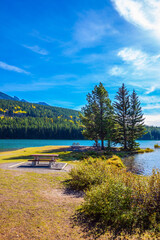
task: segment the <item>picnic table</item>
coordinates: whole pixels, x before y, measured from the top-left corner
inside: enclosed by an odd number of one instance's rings
[[[52,168],[53,168],[57,158],[58,158],[59,155],[57,154],[34,154],[30,156],[34,157],[34,159],[30,159],[27,161],[32,161],[32,166],[38,166],[39,164],[39,162],[49,162],[49,167]]]

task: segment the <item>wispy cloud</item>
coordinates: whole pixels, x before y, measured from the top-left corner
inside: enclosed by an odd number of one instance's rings
[[[152,31],[160,37],[160,27],[159,29],[160,23],[160,1],[158,0],[112,0],[116,9],[123,18],[129,22],[145,30],[150,30]]]
[[[5,84],[2,86],[1,87],[1,91],[8,92],[13,91],[13,88],[15,92],[39,91],[44,90],[50,89],[55,87],[56,86],[73,86],[74,84],[74,82],[77,76],[75,75],[69,74],[65,74],[63,75],[57,75],[47,78],[42,78],[36,81],[30,82],[31,83],[17,84]]]
[[[145,67],[148,62],[148,57],[149,59],[148,55],[140,50],[129,48],[125,48],[123,49],[118,52],[118,56],[122,58],[122,60],[128,63],[132,63],[136,68],[141,69]]]
[[[149,105],[143,107],[143,110],[146,110],[153,109],[151,110],[156,109],[160,109],[160,104],[153,105],[149,104]]]
[[[142,95],[144,96],[139,96],[140,101],[144,101],[143,102],[148,104],[149,102],[149,104],[154,103],[155,104],[156,103],[160,103],[160,97],[156,96],[148,96]]]
[[[55,100],[51,101],[51,104],[55,104],[61,106],[69,107],[73,107],[74,103],[69,101]]]
[[[118,66],[116,66],[112,67],[109,71],[109,74],[112,76],[124,76],[122,75],[126,74],[126,72],[123,68]]]
[[[125,78],[125,82],[130,85],[145,90],[145,94],[149,94],[160,88],[160,59],[159,54],[156,55],[147,53],[139,49],[134,48],[130,47],[126,47],[126,48],[121,49],[117,52],[117,56],[121,59],[120,66],[121,69],[125,69],[125,71],[121,71],[117,66],[112,66],[112,67],[109,72],[111,76],[124,76]]]
[[[46,50],[41,48],[37,45],[33,46],[23,45],[24,47],[31,50],[32,51],[41,55],[47,55],[50,53]]]
[[[19,73],[30,74],[30,73],[18,67],[11,65],[8,64],[4,62],[0,61],[0,68],[5,70],[12,71]]]
[[[36,30],[34,30],[29,34],[32,36],[36,38],[45,42],[51,43],[57,41],[57,40],[49,36],[42,34]]]
[[[81,109],[86,105],[78,105],[80,106],[76,106],[74,109],[74,110],[81,111]]]
[[[159,126],[160,128],[160,114],[154,114],[156,115],[150,114],[146,114],[145,116],[144,114],[145,120],[145,124],[149,126]]]
[[[116,32],[109,24],[105,13],[92,10],[79,15],[79,18],[74,27],[73,30],[72,40],[65,51],[65,54],[69,55],[74,53],[84,48],[94,47],[100,44],[101,44],[105,37],[106,36],[111,34],[115,34]]]

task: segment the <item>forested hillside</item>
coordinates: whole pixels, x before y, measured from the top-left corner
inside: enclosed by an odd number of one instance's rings
[[[146,126],[147,133],[140,139],[144,140],[160,140],[160,127]]]
[[[3,139],[9,138],[12,139],[84,139],[81,133],[81,129],[78,126],[79,117],[78,116],[78,111],[57,107],[45,106],[37,104],[33,104],[24,102],[8,100],[0,100],[0,138]],[[147,134],[144,135],[142,139],[145,140],[160,140],[160,127],[147,127]]]
[[[81,129],[78,126],[79,117],[78,116],[78,111],[63,108],[47,106],[42,105],[16,101],[8,100],[0,100],[0,138],[23,139],[28,139],[26,138],[33,139],[84,139],[81,133]]]

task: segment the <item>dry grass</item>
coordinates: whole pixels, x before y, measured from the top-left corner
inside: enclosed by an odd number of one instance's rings
[[[138,232],[137,234],[130,236],[122,233],[122,235],[116,237],[110,232],[104,233],[106,234],[97,235],[89,229],[87,229],[82,225],[74,225],[73,218],[76,209],[83,201],[83,197],[71,192],[64,192],[63,183],[68,177],[67,173],[41,174],[31,173],[15,174],[18,172],[12,171],[0,170],[0,223],[0,240],[59,240],[64,239],[62,240],[97,239],[135,239],[156,239],[153,234],[147,232],[140,237]]]
[[[107,232],[102,234],[98,234],[88,228],[86,224],[80,225],[74,223],[73,218],[75,211],[83,201],[83,197],[73,192],[66,192],[64,188],[63,182],[69,178],[68,174],[64,172],[46,174],[28,173],[24,172],[0,170],[0,240],[62,240],[96,239],[103,240],[101,239],[114,240],[112,239],[121,240],[135,240],[160,239],[160,237],[151,232],[146,232],[140,236],[138,232],[131,236],[122,233],[121,236],[116,236],[111,232]],[[59,146],[59,147],[48,146],[46,147],[30,148],[22,149],[10,152],[4,152],[0,154],[0,163],[4,163],[7,161],[23,161],[28,159],[29,155],[36,153],[53,153],[54,151],[63,152],[68,148]],[[70,153],[66,151],[66,160],[64,156],[64,161],[69,160]]]
[[[0,216],[1,214],[0,223],[0,239],[8,240],[13,239],[35,240],[59,239],[80,239],[81,234],[78,227],[72,229],[72,225],[70,218],[74,213],[75,208],[84,200],[72,194],[69,195],[65,194],[61,183],[66,179],[67,175],[65,173],[57,174],[44,174],[26,173],[18,175],[8,171],[0,170]]]

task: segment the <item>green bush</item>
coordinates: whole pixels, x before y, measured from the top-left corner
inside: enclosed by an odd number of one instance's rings
[[[117,228],[119,224],[120,225],[129,226],[131,225],[132,217],[134,216],[130,214],[131,198],[132,190],[128,187],[121,181],[117,181],[112,178],[108,178],[107,181],[103,182],[101,185],[93,187],[90,191],[87,191],[84,204],[83,204],[81,209],[86,216],[90,218],[94,221],[98,221],[107,226],[111,225]]]
[[[70,186],[75,189],[80,190],[84,190],[88,189],[93,185],[101,184],[105,179],[107,170],[106,166],[107,166],[106,162],[99,159],[94,159],[91,157],[87,159],[86,159],[76,167],[70,170],[72,171],[69,172],[70,178],[71,176]]]
[[[111,227],[117,230],[121,230],[124,229],[129,231],[133,231],[138,228],[140,231],[144,231],[146,229],[152,229],[160,231],[160,172],[153,172],[152,176],[148,177],[143,177],[134,175],[120,170],[116,168],[109,171],[104,182],[100,185],[94,186],[86,192],[85,200],[80,210],[83,215],[95,222],[96,221],[100,223],[105,226]]]
[[[98,158],[94,158],[90,157],[86,159],[85,159],[77,166],[70,171],[69,174],[71,178],[70,182],[69,183],[72,188],[79,190],[83,190],[90,189],[92,185],[96,185],[100,184],[106,179],[110,166],[118,167],[120,168],[124,167],[124,166],[121,160],[118,156],[113,155],[113,157],[109,159],[106,159],[105,156],[100,157]]]

